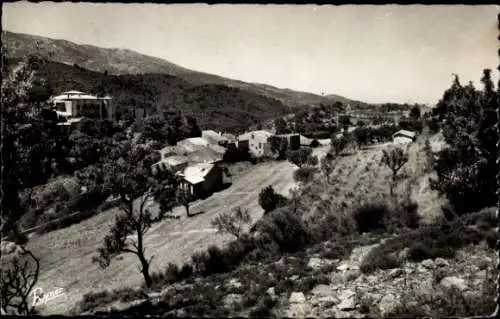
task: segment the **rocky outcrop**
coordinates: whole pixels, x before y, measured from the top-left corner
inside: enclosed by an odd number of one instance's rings
[[[486,279],[488,269],[493,270],[494,266],[493,260],[494,252],[483,247],[459,253],[453,261],[442,258],[428,259],[421,262],[405,262],[398,268],[383,270],[378,270],[371,274],[363,274],[358,270],[363,258],[375,245],[355,248],[349,259],[341,262],[330,274],[331,283],[327,285],[321,284],[315,287],[308,293],[304,295],[295,291],[290,297],[286,315],[296,317],[326,316],[343,317],[362,317],[366,315],[363,311],[376,309],[376,314],[383,317],[395,312],[401,307],[405,309],[418,306],[422,309],[432,310],[431,304],[433,296],[444,293],[445,289],[457,289],[467,297],[476,297]],[[489,259],[489,263],[480,261]]]

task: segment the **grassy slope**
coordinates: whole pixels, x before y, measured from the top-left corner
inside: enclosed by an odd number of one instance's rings
[[[137,262],[133,256],[124,255],[122,260],[114,261],[108,269],[102,270],[91,261],[118,211],[114,208],[73,226],[43,235],[30,241],[29,247],[41,257],[41,274],[38,285],[44,289],[49,290],[53,287],[65,288],[66,294],[65,300],[58,300],[48,304],[42,311],[46,314],[66,312],[77,303],[86,292],[140,285],[142,278],[136,267]],[[202,211],[206,213],[187,219],[183,208],[179,207],[173,212],[184,217],[179,221],[166,221],[153,227],[147,234],[145,238],[148,256],[155,255],[152,270],[157,271],[166,267],[168,262],[182,263],[188,260],[193,252],[205,249],[212,244],[223,244],[229,238],[214,233],[211,229],[211,220],[219,213],[233,209],[237,206],[250,209],[254,221],[262,216],[262,210],[257,204],[258,190],[268,185],[274,185],[276,190],[286,194],[286,190],[293,186],[292,173],[296,167],[286,162],[259,164],[235,179],[231,187],[204,200],[195,202],[190,208],[193,213]],[[194,232],[198,230],[206,230],[202,232]]]

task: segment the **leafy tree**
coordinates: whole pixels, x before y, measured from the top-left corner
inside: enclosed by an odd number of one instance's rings
[[[278,154],[278,159],[282,159],[286,158],[286,152],[288,149],[288,140],[285,138],[275,136],[271,136],[268,140],[270,144],[272,152]]]
[[[343,128],[344,132],[347,132],[349,125],[351,125],[351,120],[349,116],[347,115],[343,115],[339,117],[339,122],[341,127]]]
[[[23,246],[19,246],[19,250],[7,266],[2,266],[2,271],[0,291],[0,297],[2,314],[31,315],[36,313],[35,305],[29,302],[29,298],[38,279],[40,267],[40,261],[34,254]]]
[[[308,160],[312,153],[312,150],[308,148],[300,148],[302,149],[295,150],[291,150],[287,151],[287,159],[292,163],[298,166],[299,168],[306,164]]]
[[[237,238],[240,238],[243,232],[243,226],[251,222],[251,217],[248,210],[238,207],[233,213],[227,212],[219,215],[212,221],[212,225],[217,228],[219,232],[225,233],[229,233]]]
[[[190,116],[188,117],[187,118],[187,123],[188,129],[187,127],[188,133],[188,137],[201,137],[202,135],[202,131],[198,125],[195,117]]]
[[[498,170],[496,161],[499,151],[496,144],[499,138],[495,126],[497,119],[496,111],[498,107],[500,92],[498,88],[496,92],[491,76],[491,70],[485,69],[481,81],[483,85],[483,90],[478,90],[470,83],[464,86],[460,83],[458,76],[455,77],[450,88],[445,91],[442,98],[433,110],[432,119],[439,123],[442,129],[445,140],[449,146],[438,153],[438,157],[435,163],[435,168],[438,176],[436,180],[431,180],[431,187],[446,195],[455,211],[460,214],[476,211],[484,207],[496,205],[496,197],[495,192],[497,185],[495,177]]]
[[[369,144],[372,135],[372,131],[370,128],[366,127],[359,127],[353,132],[357,143],[360,146]]]
[[[108,267],[113,258],[123,253],[130,253],[137,256],[141,265],[140,270],[148,287],[152,285],[152,279],[149,271],[152,258],[147,259],[144,244],[144,236],[154,222],[160,221],[165,215],[161,212],[154,218],[146,205],[158,195],[166,187],[171,187],[174,182],[173,176],[168,171],[153,175],[150,168],[154,162],[151,150],[137,146],[133,146],[128,142],[124,142],[116,147],[111,156],[113,160],[97,168],[92,168],[92,172],[86,175],[80,174],[79,178],[90,178],[86,185],[103,185],[111,194],[119,197],[123,214],[117,216],[113,226],[105,237],[103,245],[98,251],[99,255],[93,258],[93,262],[98,262],[101,267]],[[133,234],[137,238],[132,239]]]
[[[264,188],[263,188],[259,194],[259,205],[264,209],[265,213],[267,213],[275,209],[279,206],[283,205],[286,201],[286,197],[285,199],[282,195],[276,193],[274,189],[271,185],[268,186]]]
[[[347,140],[344,136],[337,138],[334,134],[331,139],[331,150],[335,156],[337,156],[346,148],[347,144]]]
[[[275,131],[276,129],[276,134],[284,134],[288,133],[288,127],[286,122],[283,118],[279,118],[274,121]]]
[[[144,127],[142,133],[143,139],[147,140],[149,139],[155,141],[161,142],[165,142],[167,138],[166,124],[162,117],[158,115],[148,116],[144,121]]]
[[[53,113],[47,110],[43,111],[45,107],[44,101],[36,100],[41,96],[34,91],[35,82],[40,81],[37,73],[43,63],[41,59],[35,56],[28,56],[10,69],[2,63],[2,138],[1,152],[2,162],[2,195],[1,199],[2,211],[2,229],[4,233],[17,230],[17,222],[24,213],[25,209],[19,197],[21,191],[46,182],[54,172],[54,164],[61,164],[65,156],[62,140],[58,137],[57,123]]]
[[[392,182],[390,186],[390,194],[393,195],[393,189],[396,178],[398,172],[408,161],[408,155],[400,148],[394,148],[389,151],[383,149],[383,155],[381,160],[381,164],[385,165],[392,170]]]
[[[421,116],[421,112],[420,108],[416,105],[417,106],[412,107],[410,111],[410,118],[414,119],[415,120],[419,120]]]

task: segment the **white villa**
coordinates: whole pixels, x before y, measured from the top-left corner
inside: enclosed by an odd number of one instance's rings
[[[78,91],[68,91],[53,97],[49,101],[54,107],[58,116],[68,119],[76,119],[85,116],[103,119],[114,120],[114,110],[111,102],[112,98],[110,97],[99,97]]]

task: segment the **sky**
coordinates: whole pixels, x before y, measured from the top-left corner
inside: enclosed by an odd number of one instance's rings
[[[444,90],[450,86],[453,73],[458,74],[463,84],[472,81],[479,86],[483,68],[493,69],[494,79],[498,81],[498,59],[497,22],[498,6],[425,6],[421,5],[407,6],[390,5],[372,6],[347,5],[339,6],[290,5],[122,4],[27,2],[3,3],[2,26],[5,30],[67,40],[80,44],[88,44],[109,48],[126,48],[145,54],[162,58],[187,68],[250,82],[264,83],[279,87],[321,94],[335,94],[372,103],[397,102],[434,104],[441,98]]]

